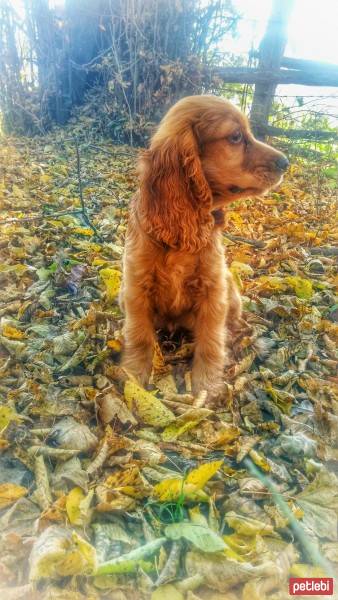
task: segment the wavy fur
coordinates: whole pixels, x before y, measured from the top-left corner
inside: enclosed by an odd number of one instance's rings
[[[143,151],[139,163],[140,187],[131,204],[124,258],[124,271],[121,295],[121,304],[126,316],[124,329],[125,345],[122,365],[145,385],[150,375],[157,328],[174,329],[182,326],[194,333],[195,347],[192,372],[193,393],[197,393],[204,389],[213,395],[218,389],[223,376],[226,353],[226,331],[236,332],[241,318],[241,298],[225,263],[221,232],[225,204],[239,198],[265,191],[281,178],[276,169],[276,161],[284,155],[254,139],[244,116],[228,102],[212,96],[196,96],[185,98],[172,107],[162,121],[147,150]],[[242,136],[240,143],[233,142],[239,131]]]

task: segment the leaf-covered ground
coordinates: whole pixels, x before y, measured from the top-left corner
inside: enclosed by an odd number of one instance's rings
[[[119,366],[123,320],[117,303],[128,202],[135,188],[135,150],[102,142],[97,145],[79,142],[81,184],[86,213],[81,212],[76,146],[72,131],[66,129],[40,139],[7,139],[1,145],[0,214],[1,287],[0,374],[0,596],[7,599],[114,600],[287,600],[289,576],[334,575],[338,569],[338,416],[336,343],[338,335],[335,287],[335,208],[332,190],[309,165],[295,164],[279,191],[229,208],[224,243],[226,256],[244,297],[246,324],[239,339],[232,340],[223,393],[216,405],[206,405],[204,395],[194,399],[190,393],[190,342],[183,337],[169,338],[164,332],[155,356],[151,390],[139,388]]]

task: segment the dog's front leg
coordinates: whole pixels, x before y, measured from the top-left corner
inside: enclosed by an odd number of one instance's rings
[[[146,385],[151,373],[155,339],[155,334],[149,301],[146,295],[141,293],[137,296],[129,297],[125,295],[124,300],[125,319],[124,334],[125,345],[122,360],[122,366],[135,376],[142,385]]]
[[[219,391],[225,363],[226,352],[225,347],[226,339],[226,332],[225,323],[227,307],[225,290],[221,291],[217,289],[208,291],[208,298],[203,300],[196,315],[195,330],[195,348],[192,373],[192,388],[194,394],[198,394],[200,391],[205,390],[212,395]]]

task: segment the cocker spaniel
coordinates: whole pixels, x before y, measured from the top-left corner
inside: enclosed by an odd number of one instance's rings
[[[142,152],[139,162],[140,187],[132,201],[125,247],[121,305],[125,313],[125,345],[122,365],[144,385],[150,376],[157,328],[172,330],[180,326],[193,332],[195,345],[192,372],[192,387],[195,394],[205,389],[212,394],[217,392],[224,370],[227,332],[235,332],[241,313],[241,300],[231,275],[226,266],[221,233],[225,206],[235,200],[263,193],[279,183],[289,163],[282,153],[255,139],[245,116],[227,100],[210,95],[198,95],[181,99],[166,114],[151,141],[149,149]]]

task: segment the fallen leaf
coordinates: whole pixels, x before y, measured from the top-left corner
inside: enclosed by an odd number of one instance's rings
[[[125,384],[124,390],[124,394],[129,410],[136,412],[138,416],[145,424],[154,426],[155,427],[164,427],[170,423],[175,419],[175,415],[155,396],[142,388],[139,385],[132,381],[128,380]]]
[[[314,534],[322,538],[326,538],[333,541],[338,541],[338,479],[333,473],[329,473],[325,471],[320,471],[312,482],[299,494],[295,498],[297,505],[300,506],[304,513],[302,521],[310,530]]]
[[[12,421],[19,421],[20,419],[20,415],[16,413],[14,409],[12,407],[8,406],[0,406],[0,433],[3,433],[8,426]]]
[[[90,504],[94,494],[92,489],[86,497],[83,491],[80,487],[76,487],[71,490],[67,496],[66,501],[66,509],[69,520],[72,525],[85,526],[90,522],[92,511],[90,508]]]
[[[90,430],[87,425],[84,425],[78,422],[72,417],[66,417],[61,420],[53,427],[48,435],[48,441],[59,447],[64,449],[75,450],[79,452],[90,452],[95,448],[98,442],[97,438]]]
[[[275,569],[273,562],[267,562],[261,565],[254,566],[249,563],[240,563],[219,554],[207,554],[195,551],[193,552],[188,552],[186,558],[186,570],[188,575],[200,574],[204,576],[206,584],[212,588],[221,592],[225,592],[238,584],[242,584],[254,577],[264,577],[271,576]]]
[[[176,417],[174,421],[167,426],[164,430],[162,434],[162,439],[165,441],[172,441],[176,439],[182,435],[186,432],[192,429],[198,425],[201,421],[211,415],[212,411],[208,409],[204,408],[193,408],[187,410],[182,416]]]
[[[172,523],[165,528],[165,535],[170,539],[177,540],[183,537],[184,538],[192,543],[198,549],[208,553],[211,552],[219,552],[225,549],[226,545],[220,536],[219,536],[209,528],[187,522],[182,522],[180,523]]]
[[[98,413],[101,420],[105,425],[111,422],[114,418],[118,418],[123,424],[129,422],[133,425],[137,425],[137,421],[131,412],[128,408],[124,400],[118,397],[116,393],[109,392],[96,399],[98,406]]]
[[[99,271],[99,275],[105,286],[106,290],[107,298],[108,302],[113,302],[117,296],[119,292],[121,283],[121,272],[116,269],[110,268],[104,268]]]
[[[294,290],[297,296],[302,299],[310,299],[313,294],[313,288],[311,280],[306,279],[296,276],[290,276],[285,278],[286,283],[291,286]]]
[[[9,325],[10,324],[5,324],[2,329],[2,334],[9,339],[20,340],[26,337],[25,333],[21,331],[16,328]]]
[[[206,499],[206,495],[202,493],[202,489],[206,484],[216,473],[220,468],[224,461],[222,460],[202,464],[200,467],[189,472],[185,479],[181,478],[175,479],[166,479],[155,485],[153,492],[161,502],[178,500],[176,499],[180,496],[191,498],[201,498]]]
[[[0,483],[0,510],[14,503],[15,501],[24,496],[29,492],[25,487],[12,483]]]
[[[95,575],[99,575],[115,573],[129,573],[135,571],[140,563],[143,559],[153,555],[160,549],[167,539],[162,537],[148,543],[130,552],[110,561],[107,561],[98,566]]]
[[[75,532],[70,532],[58,526],[51,526],[44,530],[40,535],[34,544],[29,558],[30,568],[30,581],[36,581],[42,579],[49,578],[53,579],[73,575],[88,575],[93,573],[96,568],[96,556],[95,549]]]
[[[260,536],[269,535],[275,535],[273,526],[267,522],[260,521],[256,519],[242,515],[237,514],[232,511],[225,514],[225,520],[230,527],[235,530],[238,535],[251,536],[262,535]]]

